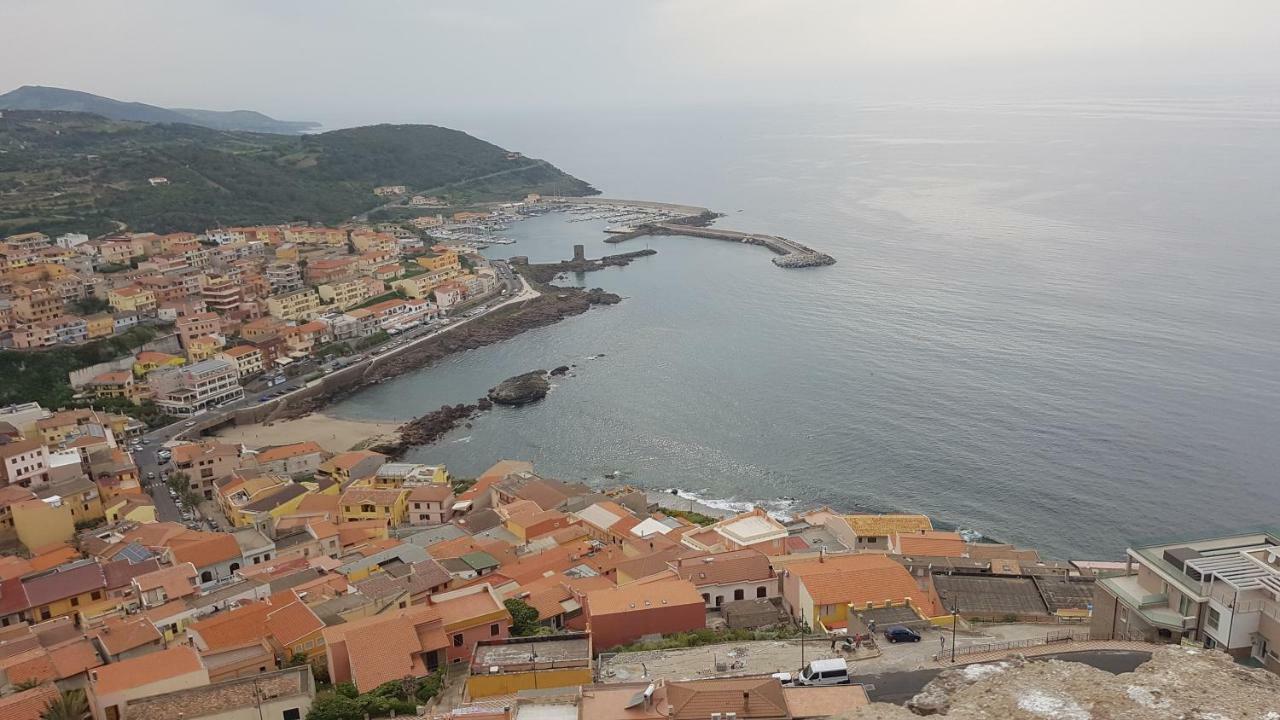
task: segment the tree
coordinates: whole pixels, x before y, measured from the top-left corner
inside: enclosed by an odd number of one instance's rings
[[[186,472],[178,471],[170,474],[165,481],[170,489],[179,494],[189,490],[190,477]]]
[[[84,691],[80,689],[72,689],[61,693],[58,697],[50,701],[41,715],[43,720],[83,720],[89,715],[89,708]]]
[[[540,628],[538,621],[539,612],[523,600],[516,598],[511,598],[503,602],[512,618],[511,634],[517,636],[523,636],[536,634]]]
[[[309,660],[305,653],[294,653],[287,662],[286,667],[292,668],[308,664]]]
[[[307,716],[307,720],[362,720],[364,711],[362,705],[354,699],[337,693],[317,696],[313,702]]]

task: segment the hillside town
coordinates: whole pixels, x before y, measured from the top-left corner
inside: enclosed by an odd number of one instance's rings
[[[94,240],[82,235],[11,234],[0,247],[0,345],[31,358],[112,338],[140,340],[125,355],[70,371],[71,401],[51,408],[30,400],[0,409],[0,715],[17,720],[44,719],[50,706],[78,690],[94,720],[272,717],[287,720],[360,720],[367,717],[653,719],[824,718],[880,700],[905,700],[946,667],[1021,657],[1097,651],[1144,659],[1166,644],[1222,649],[1240,663],[1280,673],[1280,534],[1266,532],[1138,544],[1113,558],[1062,560],[950,530],[919,514],[864,514],[819,507],[780,518],[758,507],[736,513],[719,512],[678,495],[543,477],[531,462],[499,459],[477,478],[455,478],[444,465],[407,462],[361,445],[337,448],[310,440],[248,443],[211,435],[204,420],[219,411],[268,404],[336,370],[475,317],[532,291],[523,276],[477,252],[505,222],[546,209],[539,197],[493,210],[419,216],[408,224],[282,225],[209,229],[202,234],[125,232]],[[388,185],[374,194],[432,210],[441,202]],[[594,219],[654,212],[591,206]]]

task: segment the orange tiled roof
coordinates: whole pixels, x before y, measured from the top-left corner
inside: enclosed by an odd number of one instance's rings
[[[223,533],[209,533],[194,531],[189,532],[171,541],[169,545],[172,549],[175,562],[183,563],[189,562],[197,568],[205,567],[240,557],[241,551],[233,536]]]
[[[154,624],[145,618],[139,617],[133,619],[109,618],[102,627],[90,631],[89,635],[97,638],[109,655],[116,655],[154,642],[159,644],[162,638]]]
[[[432,605],[440,614],[442,620],[447,628],[465,626],[479,618],[497,612],[507,613],[505,606],[495,600],[488,589],[437,602],[433,601]]]
[[[0,719],[7,720],[40,720],[43,716],[48,704],[60,696],[60,691],[51,682],[0,698]]]
[[[211,651],[241,647],[261,641],[267,635],[266,620],[273,608],[268,602],[254,602],[230,611],[224,612],[188,625],[190,631],[197,633]]]
[[[200,670],[203,666],[201,659],[194,649],[184,645],[180,645],[169,649],[143,655],[107,665],[97,669],[97,680],[91,683],[95,693],[100,696],[146,685]]]
[[[322,629],[325,625],[308,606],[298,600],[294,594],[294,601],[269,612],[265,622],[266,628],[279,644],[286,647]]]
[[[57,671],[58,679],[67,679],[93,668],[99,667],[104,664],[96,649],[90,641],[82,639],[62,645],[49,650],[49,655]],[[150,626],[151,633],[159,640],[159,635],[154,626]],[[150,624],[143,621],[143,624]]]
[[[268,463],[309,454],[323,454],[325,450],[313,441],[305,441],[269,448],[258,453],[257,457],[258,463]]]
[[[966,551],[964,539],[957,532],[927,531],[922,533],[902,534],[897,535],[898,550],[900,554],[918,556],[954,557],[963,557]]]
[[[587,594],[589,611],[592,616],[630,612],[647,608],[669,606],[704,605],[703,599],[692,583],[684,580],[673,579],[640,584],[635,583],[617,588],[595,591]]]
[[[839,556],[829,556],[822,560],[812,560],[788,565],[787,570],[804,584],[815,605],[830,605],[848,603],[863,605],[869,602],[879,605],[887,601],[899,602],[908,597],[927,611],[932,611],[932,603],[905,567],[884,555],[876,554],[859,554]]]

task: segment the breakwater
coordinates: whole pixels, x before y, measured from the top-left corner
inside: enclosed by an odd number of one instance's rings
[[[617,243],[643,235],[674,235],[707,238],[763,246],[779,255],[771,261],[777,266],[783,268],[799,268],[821,266],[835,264],[835,258],[815,250],[801,243],[784,237],[707,227],[699,227],[677,223],[662,222],[640,226],[630,233],[615,235],[604,242]]]

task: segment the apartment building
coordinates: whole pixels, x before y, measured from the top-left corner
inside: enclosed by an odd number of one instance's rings
[[[1268,531],[1135,547],[1127,549],[1128,575],[1100,578],[1095,586],[1091,627],[1091,637],[1174,643],[1189,641],[1224,650],[1241,661],[1250,659],[1280,674],[1280,532]]]
[[[32,286],[18,286],[13,288],[12,306],[15,318],[19,323],[37,323],[53,319],[63,314],[64,300],[51,286],[45,283]]]
[[[227,349],[218,354],[218,358],[226,360],[235,364],[238,377],[242,379],[261,373],[264,369],[262,352],[258,348],[251,345],[239,345]]]
[[[235,310],[243,300],[241,285],[228,275],[208,276],[201,290],[201,297],[210,309],[222,313],[226,313]]]
[[[275,262],[266,266],[264,273],[272,294],[287,294],[303,288],[302,270],[296,263],[286,262]]]
[[[324,303],[336,306],[343,311],[360,304],[370,297],[367,284],[362,280],[357,279],[326,283],[321,285],[317,288],[320,298]]]
[[[273,317],[284,320],[309,320],[320,312],[320,299],[318,293],[313,289],[304,289],[282,295],[270,297],[266,301],[268,313]]]
[[[32,439],[0,444],[0,477],[6,485],[17,485],[23,487],[41,487],[49,482],[48,452],[44,444],[38,440]]]
[[[157,301],[154,293],[138,286],[128,286],[120,288],[113,289],[108,292],[108,302],[115,310],[125,312],[135,312],[141,315],[148,316],[155,314],[157,306]]]
[[[243,399],[243,390],[238,382],[237,365],[222,359],[208,359],[189,366],[155,371],[148,378],[155,396],[155,403],[173,415],[188,416],[218,404]]]

